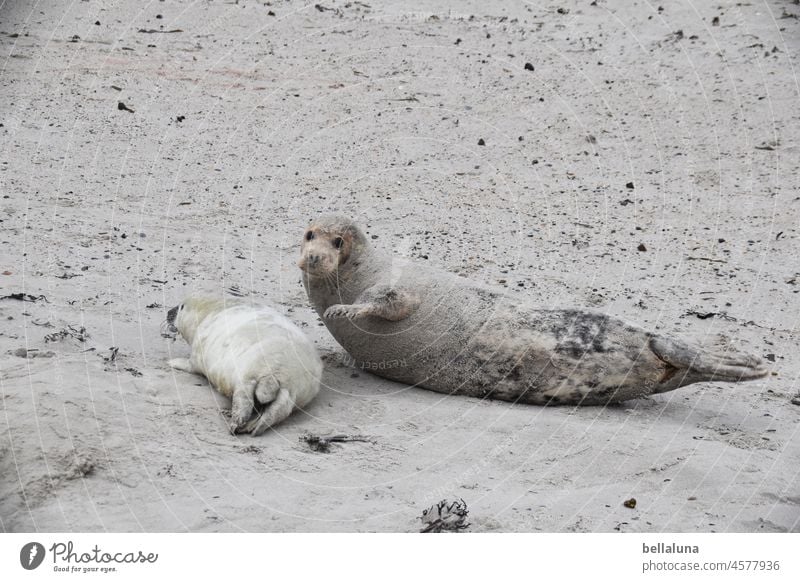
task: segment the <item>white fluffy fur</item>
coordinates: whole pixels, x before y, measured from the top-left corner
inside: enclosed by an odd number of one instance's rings
[[[255,436],[288,417],[294,409],[306,406],[319,392],[322,363],[312,343],[294,324],[271,308],[264,306],[251,306],[238,301],[192,296],[179,306],[174,325],[191,347],[191,357],[187,359],[173,359],[168,363],[174,368],[204,375],[221,394],[232,398],[232,416],[231,431],[236,432],[249,432]]]

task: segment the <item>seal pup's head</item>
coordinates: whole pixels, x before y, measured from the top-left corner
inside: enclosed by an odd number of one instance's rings
[[[198,327],[207,316],[235,303],[229,300],[206,296],[189,296],[182,303],[170,309],[167,314],[167,329],[172,333],[178,333],[191,345]]]
[[[315,219],[305,230],[301,246],[301,256],[297,263],[307,277],[333,281],[346,281],[348,277],[359,266],[362,255],[370,246],[363,232],[348,218],[340,215],[328,214]]]

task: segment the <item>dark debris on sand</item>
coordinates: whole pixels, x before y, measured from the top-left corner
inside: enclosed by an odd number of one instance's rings
[[[466,529],[470,525],[466,520],[469,512],[466,504],[463,499],[451,501],[443,500],[423,511],[421,518],[423,526],[419,533],[429,533],[458,532]]]
[[[300,436],[300,440],[308,444],[311,449],[316,452],[327,453],[331,453],[331,443],[357,442],[364,442],[373,443],[372,440],[366,437],[357,435],[355,436],[342,435],[324,436],[309,434]]]
[[[11,293],[11,294],[0,297],[0,300],[4,300],[8,299],[29,302],[35,302],[43,299],[46,303],[50,303],[44,295],[35,296],[30,294],[22,293]]]

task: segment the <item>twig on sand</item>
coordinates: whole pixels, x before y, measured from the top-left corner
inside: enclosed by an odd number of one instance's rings
[[[694,310],[686,311],[686,315],[694,315],[699,319],[703,320],[711,318],[717,318],[722,319],[728,321],[738,321],[735,317],[731,316],[726,313],[722,312],[710,312],[702,313]]]
[[[358,435],[353,436],[343,435],[324,436],[309,434],[305,434],[299,438],[309,445],[311,449],[317,452],[329,453],[331,443],[358,442],[363,442],[374,443],[374,441],[366,437]]]
[[[709,258],[707,257],[698,257],[690,256],[686,258],[688,259],[686,260],[698,260],[710,262],[723,263],[727,263],[727,260]]]
[[[43,300],[47,303],[50,303],[44,295],[35,296],[30,294],[22,293],[11,293],[11,294],[0,297],[0,300],[10,299],[28,302],[35,302],[39,300]]]
[[[138,29],[137,33],[154,34],[161,34],[180,33],[185,32],[181,29],[162,30],[156,29]]]

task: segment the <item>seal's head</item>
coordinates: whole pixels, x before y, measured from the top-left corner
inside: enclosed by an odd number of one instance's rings
[[[301,248],[301,256],[297,264],[308,277],[327,279],[343,279],[358,266],[361,254],[370,246],[363,233],[349,218],[339,215],[330,214],[319,217],[308,226],[304,233]]]
[[[231,303],[218,298],[203,296],[190,296],[180,304],[170,309],[167,314],[167,330],[173,334],[178,332],[191,346],[198,326],[207,316],[222,309]]]

